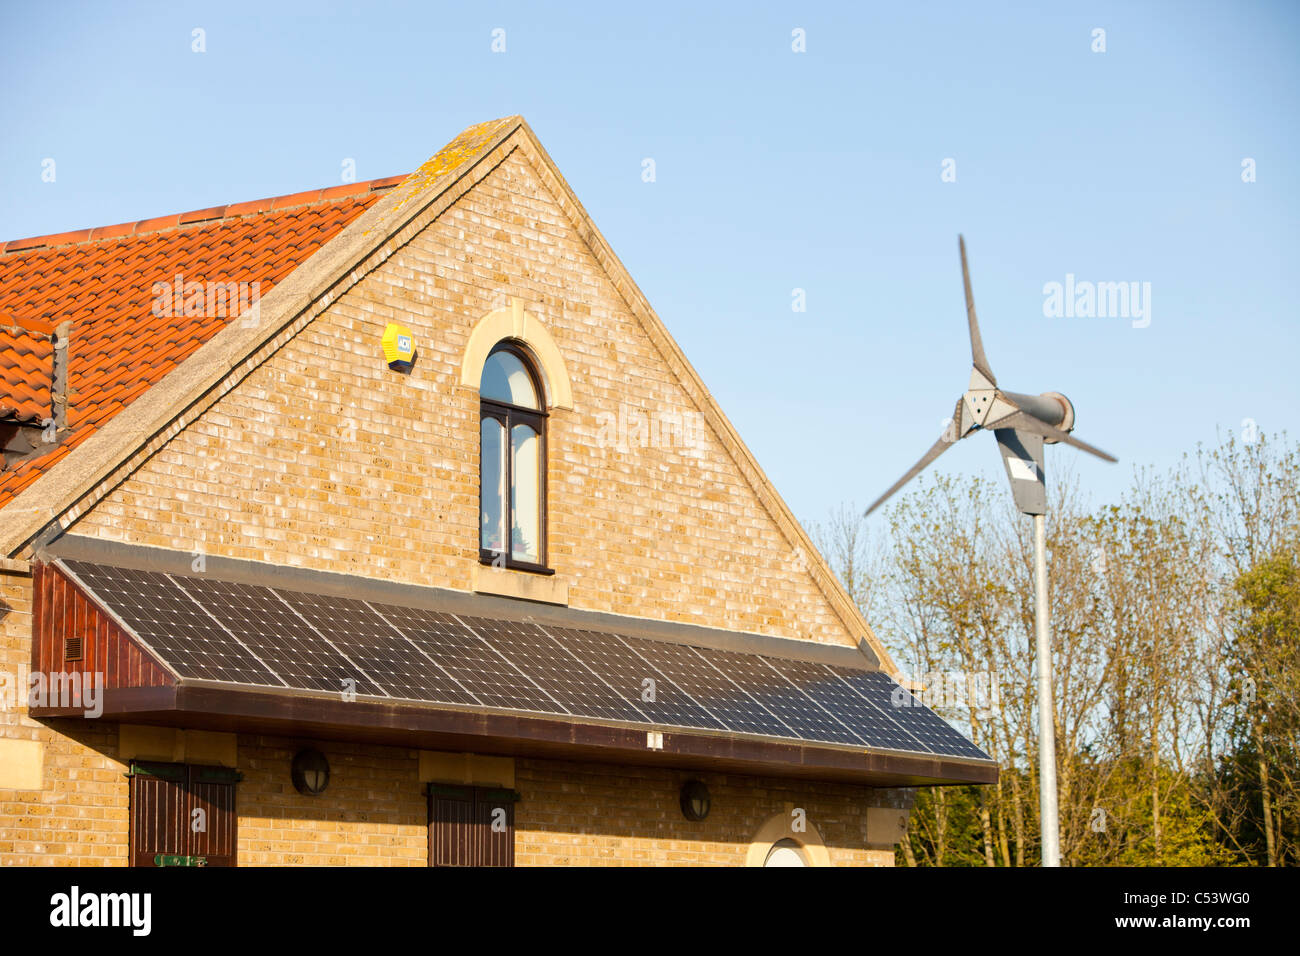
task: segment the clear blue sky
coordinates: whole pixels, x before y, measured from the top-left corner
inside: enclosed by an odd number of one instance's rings
[[[966,233],[987,352],[1002,385],[1020,391],[1062,390],[1076,402],[1080,436],[1120,456],[1118,467],[1055,448],[1048,463],[1068,460],[1099,501],[1115,498],[1138,465],[1168,466],[1218,428],[1280,430],[1300,407],[1298,308],[1300,3],[751,4],[441,4],[329,3],[88,4],[5,3],[0,52],[8,87],[0,103],[0,239],[124,221],[339,183],[342,160],[353,157],[360,180],[410,171],[471,122],[522,112],[797,515],[816,520],[838,501],[870,501],[931,445],[970,371],[955,236]],[[1151,325],[1139,329],[1123,318],[1045,318],[1043,286],[1070,273],[1079,280],[1150,282]],[[1000,473],[992,438],[977,435],[940,459],[946,471]],[[792,312],[792,289],[806,289],[807,312]],[[1257,182],[1242,183],[1242,159],[1255,159]],[[944,159],[956,160],[957,182],[940,181]],[[205,30],[206,53],[191,52],[193,28]],[[56,160],[56,182],[41,182],[44,158]],[[491,52],[493,29],[505,29],[506,52]],[[791,51],[793,29],[806,31],[806,53]],[[641,181],[645,157],[656,161],[657,182]],[[1106,30],[1106,52],[1091,51],[1096,27]]]

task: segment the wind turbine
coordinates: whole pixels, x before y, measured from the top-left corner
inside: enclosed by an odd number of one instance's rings
[[[1043,444],[1064,442],[1114,464],[1117,458],[1070,435],[1075,419],[1073,404],[1063,395],[1052,391],[1036,396],[1001,390],[984,354],[973,300],[964,240],[959,235],[959,243],[973,367],[967,391],[958,400],[952,418],[941,437],[911,469],[866,510],[867,516],[956,442],[980,430],[992,430],[998,444],[1017,508],[1034,519],[1034,574],[1038,685],[1040,792],[1040,812],[1042,824],[1042,866],[1059,866],[1059,832],[1056,779],[1045,537],[1046,492]]]

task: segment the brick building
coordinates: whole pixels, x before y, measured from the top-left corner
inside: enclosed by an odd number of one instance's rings
[[[896,667],[520,117],[472,126],[411,175],[3,245],[0,263],[0,693],[0,862],[8,864],[891,864],[915,785],[993,782],[997,765],[894,683]]]

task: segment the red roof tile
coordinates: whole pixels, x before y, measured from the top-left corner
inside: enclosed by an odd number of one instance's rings
[[[15,420],[23,422],[39,422],[53,415],[53,392],[54,326],[50,323],[32,319],[22,320],[0,315],[0,363],[0,420]]]
[[[40,421],[52,413],[53,327],[69,320],[67,431],[51,453],[0,472],[0,509],[106,421],[164,376],[370,206],[382,191],[399,184],[404,177],[389,178],[116,225],[8,242],[0,246],[0,418]]]

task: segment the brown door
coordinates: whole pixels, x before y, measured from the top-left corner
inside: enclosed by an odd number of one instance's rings
[[[132,764],[130,777],[131,829],[130,838],[131,866],[234,866],[236,862],[236,843],[235,784],[240,777],[236,772],[225,768],[136,762]]]
[[[185,856],[187,848],[186,808],[188,803],[185,786],[186,768],[182,765],[133,765],[130,780],[131,828],[131,866],[156,866],[155,858]]]
[[[236,865],[236,852],[235,773],[223,768],[190,766],[189,855],[204,859],[207,866],[232,867]]]
[[[431,866],[478,866],[509,867],[514,865],[514,804],[519,796],[511,790],[448,786],[431,784],[429,788],[429,862]]]

